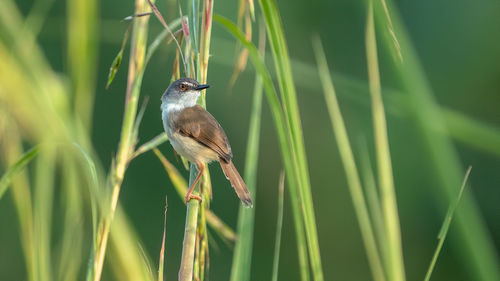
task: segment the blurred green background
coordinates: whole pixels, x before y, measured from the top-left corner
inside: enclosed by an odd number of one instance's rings
[[[360,85],[367,85],[366,60],[364,46],[365,6],[362,1],[278,1],[293,66],[308,158],[325,280],[370,280],[371,276],[334,136],[332,131],[312,53],[311,37],[315,32],[321,36],[330,67],[334,72],[333,79],[346,79]],[[395,1],[439,104],[486,124],[500,128],[500,117],[500,2],[492,0],[464,1]],[[415,133],[414,124],[396,109],[387,104],[388,129],[402,233],[405,262],[408,280],[423,279],[437,242],[436,238],[448,203],[437,200],[432,191],[439,188],[428,155]],[[164,197],[168,195],[166,262],[166,280],[176,280],[180,258],[185,218],[185,206],[179,199],[158,159],[150,152],[132,162],[126,173],[119,200],[144,245],[145,252],[155,260],[159,255],[163,225]],[[128,53],[109,91],[105,89],[109,67],[120,47],[127,25],[120,20],[133,13],[133,1],[99,1],[98,44],[97,78],[92,142],[104,166],[109,167],[119,140],[124,104]],[[235,166],[243,170],[255,70],[250,64],[231,89],[228,84],[236,57],[235,40],[218,24],[214,22],[208,78],[207,108],[222,124],[232,144]],[[273,123],[266,103],[264,101],[257,187],[254,252],[252,262],[252,280],[268,280],[271,276],[275,230],[278,178],[282,166]],[[477,202],[496,249],[500,249],[500,156],[455,140],[455,145],[463,167],[472,166],[469,191]],[[140,144],[161,133],[160,97],[169,84],[174,47],[162,45],[146,69],[140,98],[150,97],[139,134]],[[0,280],[26,280],[25,267],[20,244],[17,218],[11,195],[7,193],[0,202]],[[54,0],[38,39],[52,68],[61,73],[67,72],[66,45],[66,1]],[[359,148],[359,139],[367,138],[373,144],[371,113],[368,94],[337,85],[340,104],[354,149]],[[432,280],[474,280],[474,274],[464,266],[453,223]],[[232,227],[236,227],[237,211],[240,203],[217,165],[211,165],[214,197],[210,208]],[[289,202],[286,196],[279,280],[299,280],[293,224]],[[228,280],[233,248],[216,239],[217,246],[210,248],[210,280]],[[399,85],[385,62],[392,59],[379,47],[382,87],[397,89]],[[214,12],[235,20],[237,13],[237,1],[215,0]],[[177,14],[177,4],[160,0],[157,5],[169,22]],[[16,3],[25,16],[36,1],[20,0]],[[150,39],[163,29],[158,21],[150,20]],[[170,144],[163,144],[160,148],[171,161],[176,163]],[[189,173],[176,164],[187,178]]]

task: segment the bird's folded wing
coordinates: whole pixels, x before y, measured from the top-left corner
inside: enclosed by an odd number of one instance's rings
[[[185,109],[179,114],[174,122],[179,133],[184,136],[192,138],[201,144],[215,151],[219,156],[221,158],[227,162],[232,159],[232,154],[230,145],[226,135],[222,128],[216,119],[207,111],[202,106],[197,105]]]

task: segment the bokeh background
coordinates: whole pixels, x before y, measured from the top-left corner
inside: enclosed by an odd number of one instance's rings
[[[293,64],[300,110],[305,138],[323,267],[327,280],[370,280],[371,276],[357,223],[317,74],[310,36],[316,33],[321,36],[334,79],[347,79],[366,86],[367,76],[364,36],[366,14],[364,1],[334,0],[284,1],[278,3]],[[500,122],[500,2],[491,0],[465,1],[424,0],[420,1],[395,1],[439,104],[499,130]],[[432,192],[439,187],[427,153],[415,134],[414,124],[403,115],[388,107],[388,128],[402,232],[404,257],[408,280],[419,280],[424,276],[437,242],[436,237],[445,214],[443,210],[447,203],[438,201]],[[166,263],[166,280],[175,280],[180,260],[186,207],[178,197],[159,161],[152,153],[147,153],[132,162],[126,173],[119,200],[144,245],[144,251],[155,260],[160,251],[165,196],[168,196]],[[120,20],[133,13],[133,1],[99,1],[98,50],[92,142],[104,166],[109,168],[119,140],[124,104],[128,55],[109,90],[104,90],[109,67],[120,47],[127,24]],[[208,80],[207,108],[222,124],[232,144],[235,165],[242,171],[244,160],[255,71],[250,64],[232,87],[228,87],[236,57],[234,39],[218,24],[214,22]],[[264,100],[256,202],[255,236],[252,264],[252,280],[268,280],[271,276],[276,219],[278,178],[282,165],[273,124],[267,105]],[[499,156],[458,141],[453,141],[463,166],[472,165],[469,190],[476,201],[495,248],[500,248],[500,161]],[[146,69],[140,98],[148,96],[149,101],[140,130],[139,138],[141,143],[149,140],[161,132],[160,96],[168,86],[174,53],[173,46],[162,46]],[[18,223],[11,197],[8,193],[0,202],[0,280],[26,280],[26,274],[19,238]],[[38,39],[52,68],[61,73],[67,72],[66,45],[66,1],[54,0]],[[371,113],[368,95],[340,87],[337,92],[354,149],[363,137],[373,144]],[[434,274],[433,280],[474,280],[474,274],[459,256],[462,252],[452,224]],[[215,213],[235,229],[239,201],[217,165],[211,165],[214,197],[211,207]],[[279,280],[299,280],[293,224],[289,202],[285,196],[285,205]],[[233,248],[216,239],[210,255],[210,280],[228,280]],[[236,20],[238,1],[215,0],[214,12]],[[380,63],[383,86],[390,88],[398,86],[385,62],[391,59],[381,47]],[[158,6],[167,19],[177,15],[177,5],[171,1],[159,1]],[[23,14],[27,14],[36,1],[22,0],[16,2]],[[158,21],[150,20],[150,39],[163,29]],[[172,149],[168,143],[159,148],[175,163]],[[188,177],[181,164],[176,162],[177,167]]]

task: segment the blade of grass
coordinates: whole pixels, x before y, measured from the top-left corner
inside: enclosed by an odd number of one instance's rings
[[[166,23],[163,17],[159,11],[158,10],[154,3],[156,1],[152,0],[147,0],[149,5],[153,11],[158,20],[161,22],[164,27],[168,32],[171,36],[171,37],[175,42],[178,49],[180,53],[181,58],[184,66],[185,72],[186,70],[186,61],[182,52],[180,45],[171,29]]]
[[[266,66],[255,45],[246,39],[244,34],[238,29],[236,25],[229,20],[219,15],[214,15],[214,19],[225,27],[227,31],[233,35],[249,52],[250,59],[259,74],[262,78],[266,96],[271,112],[275,126],[278,138],[279,146],[286,174],[290,175],[287,179],[293,214],[296,233],[298,256],[301,279],[303,281],[309,280],[309,272],[306,242],[304,232],[304,223],[301,216],[299,201],[299,194],[298,189],[299,181],[297,178],[297,171],[293,164],[295,162],[293,158],[294,153],[292,150],[290,140],[287,133],[288,128],[279,99],[278,95],[274,87],[271,76]]]
[[[372,221],[372,225],[374,229],[378,243],[378,249],[382,257],[387,255],[385,246],[386,242],[385,225],[383,217],[382,208],[380,204],[380,196],[377,187],[376,182],[369,155],[368,147],[366,143],[362,142],[359,149],[361,156],[361,168],[362,178],[367,199],[367,204]]]
[[[53,147],[46,146],[40,153],[39,157],[36,158],[36,179],[34,197],[34,222],[35,266],[36,266],[35,275],[37,280],[46,281],[53,281],[52,266],[51,236],[52,230],[51,228],[53,204],[53,195],[56,158],[56,154]]]
[[[33,201],[28,174],[25,170],[19,172],[12,180],[12,193],[18,216],[20,232],[20,237],[22,244],[26,267],[26,272],[27,280],[35,281],[35,271],[36,267],[35,262],[34,227],[33,216]],[[13,166],[22,156],[22,144],[18,129],[13,120],[9,120],[6,116],[5,112],[0,112],[4,118],[6,128],[5,131],[10,133],[3,136],[0,144],[4,157],[0,160],[4,160],[5,166]]]
[[[167,213],[168,205],[167,196],[165,199],[164,224],[162,241],[162,244],[160,252],[159,264],[158,269],[158,281],[164,281],[164,276],[163,278],[164,272],[164,267],[165,263],[164,262],[165,254],[166,234]]]
[[[431,168],[437,176],[439,188],[434,188],[430,190],[438,202],[450,202],[456,198],[456,191],[462,177],[462,169],[458,155],[448,135],[441,132],[446,132],[446,120],[441,109],[436,101],[423,69],[418,59],[417,54],[405,29],[400,16],[392,1],[386,0],[387,6],[390,12],[395,33],[399,41],[404,59],[404,64],[394,63],[393,67],[404,88],[410,107],[409,113],[414,124],[429,155]],[[463,265],[471,271],[471,275],[480,280],[500,280],[499,256],[476,203],[470,195],[466,192],[462,198],[461,207],[457,212],[455,221],[458,228],[457,233],[458,238],[456,247],[460,251]],[[386,17],[380,3],[375,2],[375,18],[378,24],[386,26]],[[385,40],[383,46],[392,45],[392,41],[386,42],[391,37],[381,36],[381,40]],[[445,208],[447,204],[440,207]],[[386,29],[381,29],[383,33]]]
[[[278,281],[278,270],[279,266],[280,248],[282,231],[283,217],[284,195],[284,184],[285,174],[282,170],[280,177],[278,192],[278,205],[277,224],[276,229],[275,246],[274,251],[273,268],[272,281]]]
[[[149,141],[140,146],[134,153],[132,157],[132,159],[140,155],[157,147],[167,141],[168,141],[168,137],[165,132],[163,132]]]
[[[324,279],[323,275],[317,231],[310,182],[307,160],[304,143],[301,123],[289,56],[280,16],[274,0],[260,0],[259,3],[264,16],[270,44],[273,56],[280,89],[281,97],[289,131],[289,136],[294,159],[293,163],[296,170],[294,174],[287,173],[289,177],[295,175],[298,179],[298,189],[301,206],[300,207],[303,217],[308,248],[311,268],[315,280],[320,281]]]
[[[244,180],[250,193],[254,199],[254,208],[246,208],[240,204],[238,216],[238,228],[237,230],[239,239],[236,242],[233,257],[230,280],[235,281],[249,281],[250,279],[252,250],[253,240],[255,208],[256,208],[256,193],[258,156],[260,136],[261,113],[262,109],[263,84],[262,77],[256,73],[253,96],[247,145],[245,169],[244,174]],[[260,53],[264,58],[265,44],[265,33],[261,27],[260,36]]]
[[[64,172],[62,175],[62,181],[64,185],[63,196],[64,199],[62,203],[64,216],[61,242],[60,242],[57,267],[57,280],[76,280],[78,275],[80,265],[83,258],[84,227],[83,212],[82,192],[81,185],[82,180],[79,173],[80,171],[77,164],[78,158],[72,157],[75,156],[69,153],[61,156],[64,167]]]
[[[450,205],[444,220],[440,232],[439,230],[438,239],[439,241],[433,256],[425,277],[423,281],[429,281],[437,261],[437,259],[441,250],[448,232],[453,216],[462,196],[464,190],[469,176],[471,171],[471,167],[470,165],[466,172],[463,180],[462,185],[455,201]]]
[[[337,99],[335,89],[330,77],[330,72],[328,68],[327,61],[320,39],[314,36],[313,44],[314,52],[318,66],[318,71],[324,90],[326,103],[330,116],[330,118],[347,179],[352,202],[355,210],[367,255],[371,271],[375,280],[382,281],[386,280],[382,264],[380,255],[377,250],[376,241],[373,230],[371,225],[366,202],[363,192],[359,175],[345,125]]]
[[[374,126],[375,144],[376,149],[379,184],[381,192],[382,207],[385,224],[385,228],[387,251],[388,279],[396,281],[404,281],[405,277],[404,262],[402,248],[400,225],[393,179],[391,159],[387,131],[387,127],[381,91],[380,80],[378,64],[376,38],[373,14],[373,9],[372,2],[369,4],[365,36],[369,83],[372,101],[372,110]]]
[[[86,132],[90,132],[92,123],[92,113],[94,101],[95,83],[97,55],[98,20],[98,4],[97,0],[73,0],[66,1],[67,5],[68,46],[67,50],[68,54],[68,68],[71,79],[74,96],[74,101],[75,114],[82,123]]]
[[[144,281],[152,281],[157,278],[152,278],[151,270],[152,266],[147,257],[145,257],[140,240],[138,236],[127,219],[124,211],[119,204],[115,213],[115,217],[113,221],[113,228],[110,233],[109,264],[113,270],[115,276],[114,280],[129,281],[135,281],[139,280]]]
[[[105,88],[108,89],[114,79],[119,67],[120,67],[123,56],[123,54],[126,44],[127,43],[130,31],[130,26],[128,27],[123,37],[123,39],[121,47],[118,53],[115,57],[113,61],[109,70],[107,82]]]
[[[112,182],[112,192],[109,212],[106,216],[102,225],[102,230],[98,232],[103,234],[98,244],[98,252],[95,256],[97,257],[94,263],[94,281],[99,281],[101,276],[104,259],[111,223],[113,219],[117,204],[121,185],[130,157],[134,150],[134,143],[133,134],[136,117],[141,84],[144,71],[144,61],[147,37],[147,30],[149,17],[139,17],[134,19],[132,33],[128,74],[125,107],[120,140],[116,161],[116,165],[111,173],[113,175]],[[135,13],[137,14],[146,11],[149,7],[144,0],[135,0]]]
[[[32,159],[38,154],[39,150],[40,149],[36,146],[35,146],[22,155],[22,157],[13,164],[4,174],[0,180],[0,200],[7,189],[11,184],[14,177],[23,170],[26,165],[29,164]]]

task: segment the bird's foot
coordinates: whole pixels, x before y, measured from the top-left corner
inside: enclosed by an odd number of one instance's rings
[[[201,197],[197,195],[191,194],[192,193],[188,194],[187,194],[185,198],[185,205],[187,205],[187,204],[191,199],[195,199],[201,202],[203,201]]]

